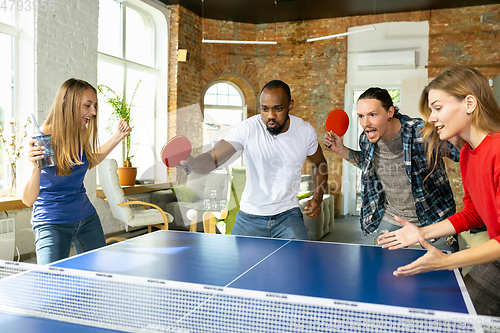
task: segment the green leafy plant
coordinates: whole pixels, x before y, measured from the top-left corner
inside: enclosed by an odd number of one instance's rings
[[[131,113],[133,104],[132,104],[136,93],[142,80],[141,78],[137,84],[130,100],[130,102],[126,102],[125,90],[120,94],[118,94],[112,89],[108,86],[103,84],[98,85],[98,90],[106,99],[106,103],[112,107],[112,113],[110,121],[114,123],[115,122],[121,119],[125,119],[131,128],[133,128],[132,123]],[[123,167],[131,167],[132,165],[131,160],[135,154],[131,154],[131,135],[129,134],[123,141],[125,156],[123,163]]]

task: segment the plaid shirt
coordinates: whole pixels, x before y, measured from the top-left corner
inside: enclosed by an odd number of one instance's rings
[[[445,164],[441,156],[435,170],[431,174],[428,168],[426,151],[422,136],[420,132],[425,123],[422,119],[410,117],[397,113],[396,117],[401,121],[401,135],[403,143],[405,167],[410,183],[419,226],[423,227],[440,221],[454,214],[456,209],[453,195],[445,168]],[[364,234],[369,235],[377,229],[384,214],[385,193],[371,163],[374,150],[374,144],[370,143],[364,131],[360,136],[360,167],[362,171],[361,186],[362,205],[361,210],[361,227]],[[459,150],[452,145],[448,144],[450,158],[457,162],[459,157]],[[424,179],[429,175],[424,184]]]

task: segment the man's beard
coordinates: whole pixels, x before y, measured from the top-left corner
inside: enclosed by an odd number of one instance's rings
[[[289,116],[287,116],[287,118],[284,123],[280,126],[277,126],[273,128],[269,128],[268,125],[271,120],[270,120],[266,123],[266,127],[270,134],[272,135],[276,135],[280,134],[283,129],[287,123]]]

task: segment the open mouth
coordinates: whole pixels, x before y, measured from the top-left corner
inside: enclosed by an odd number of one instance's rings
[[[443,127],[444,129],[444,125],[439,125],[441,126],[436,126],[436,129],[438,133],[439,133],[439,132]]]
[[[90,120],[90,117],[84,116],[83,118],[85,126],[87,125]]]
[[[373,129],[369,129],[371,130],[365,130],[365,134],[367,135],[369,139],[373,139],[376,135],[377,131]]]

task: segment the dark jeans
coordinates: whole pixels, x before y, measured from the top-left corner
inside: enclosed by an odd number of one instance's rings
[[[232,235],[240,235],[260,237],[282,238],[287,239],[309,240],[309,238],[302,214],[299,208],[294,208],[287,211],[274,215],[268,216],[254,215],[248,214],[240,210],[237,214],[235,224],[232,230]]]

